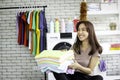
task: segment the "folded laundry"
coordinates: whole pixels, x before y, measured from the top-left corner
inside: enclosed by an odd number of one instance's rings
[[[115,44],[111,44],[110,49],[111,50],[120,50],[120,43],[113,43]]]
[[[69,65],[74,62],[72,61],[74,57],[73,55],[73,51],[71,50],[67,51],[55,50],[44,50],[44,51],[39,54],[40,55],[35,56],[35,61],[36,59],[37,65],[38,65],[40,70],[43,72],[53,71],[59,73],[66,73],[68,69],[68,65]],[[70,70],[68,73],[72,74],[71,73]]]

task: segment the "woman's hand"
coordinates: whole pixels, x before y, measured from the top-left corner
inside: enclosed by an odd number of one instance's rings
[[[67,67],[70,69],[74,69],[75,70],[79,69],[77,68],[81,66],[80,65],[75,59],[73,64],[72,62],[72,64]]]

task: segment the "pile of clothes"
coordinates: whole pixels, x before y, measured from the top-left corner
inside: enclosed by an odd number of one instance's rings
[[[73,56],[73,51],[71,50],[66,51],[56,50],[46,50],[42,51],[39,55],[35,56],[35,59],[37,63],[38,67],[38,69],[42,71],[42,72],[46,72],[53,71],[59,73],[66,73],[73,74],[74,72],[74,70],[70,69],[68,69],[68,65],[72,64],[73,62],[74,54]]]

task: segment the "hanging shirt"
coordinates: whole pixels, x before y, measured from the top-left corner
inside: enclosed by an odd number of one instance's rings
[[[26,37],[25,46],[27,46],[28,48],[29,42],[29,23],[28,25],[27,20],[29,13],[29,11],[27,11],[26,14]]]
[[[22,18],[24,25],[24,37],[23,44],[24,46],[28,46],[28,36],[27,38],[28,34],[28,27],[27,20],[27,16],[28,12],[24,12],[22,16]]]
[[[32,31],[33,35],[33,49],[32,53],[35,57],[36,53],[36,46],[37,48],[36,43],[37,45],[36,37],[37,39],[36,34],[36,15],[37,11],[34,11],[33,14],[33,20],[32,23],[33,21],[32,26],[33,33]]]
[[[48,31],[47,26],[47,22],[45,16],[45,11],[43,11],[43,17],[44,15],[43,20],[43,26],[44,24],[43,35],[44,35],[43,38],[44,44],[43,49],[46,50],[47,49],[46,46],[47,46],[46,39],[46,34]]]
[[[32,30],[33,18],[33,10],[30,14],[30,19],[29,30]]]
[[[24,40],[25,28],[25,20],[24,15],[25,17],[25,12],[22,12],[21,18],[22,20],[22,35],[21,44],[24,45]]]
[[[32,11],[29,13],[30,17],[30,22],[28,22],[29,24],[29,45],[30,53],[32,54],[33,49],[32,44],[32,27],[33,15],[33,11]]]
[[[39,22],[40,19],[39,18],[40,11],[37,11],[36,18],[36,30],[37,40],[37,44],[36,55],[39,55],[40,51],[40,45],[39,47],[40,43],[40,35]]]
[[[23,44],[23,36],[24,32],[23,34],[24,30],[24,26],[23,21],[21,17],[23,14],[23,12],[20,12],[19,15],[18,20],[19,18],[18,23],[18,44],[21,45]]]
[[[41,45],[40,50],[41,51],[42,51],[46,49],[46,38],[47,26],[45,16],[45,12],[41,10],[40,15],[40,28],[41,32],[40,39],[40,47]]]
[[[30,24],[30,16],[32,11],[29,11],[27,19],[27,23]]]
[[[44,44],[43,37],[44,36],[43,33],[44,26],[43,23],[43,17],[44,19],[43,11],[41,11],[40,14],[40,28],[41,32],[40,39],[40,51],[41,51],[45,50],[43,48]]]

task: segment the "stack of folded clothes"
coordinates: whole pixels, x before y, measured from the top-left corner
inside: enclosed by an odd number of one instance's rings
[[[68,69],[68,64],[69,66],[72,62],[73,64],[73,57],[74,59],[73,52],[72,50],[67,51],[55,50],[45,50],[43,51],[39,54],[40,55],[35,56],[35,59],[37,63],[38,67],[38,69],[42,71],[42,72],[53,71],[59,73],[66,73],[66,72]]]

